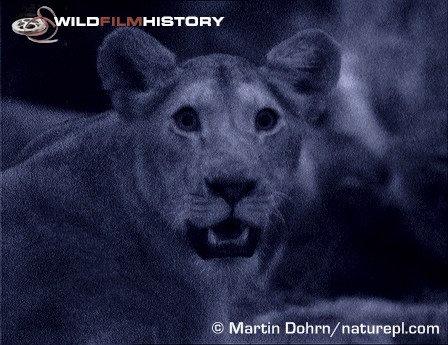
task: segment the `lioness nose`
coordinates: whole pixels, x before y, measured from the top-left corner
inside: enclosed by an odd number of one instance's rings
[[[229,205],[233,206],[239,201],[243,198],[247,196],[255,189],[256,183],[254,180],[250,180],[244,179],[235,181],[235,180],[216,179],[211,181],[206,181],[207,186],[212,193],[224,199]]]

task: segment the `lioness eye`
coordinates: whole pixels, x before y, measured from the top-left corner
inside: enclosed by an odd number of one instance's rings
[[[174,116],[174,120],[177,127],[181,130],[187,132],[199,131],[200,129],[200,124],[199,119],[197,114],[193,109],[189,107],[187,107],[180,109]]]
[[[269,131],[273,129],[276,125],[278,121],[278,116],[277,114],[274,110],[266,108],[261,110],[257,113],[255,120],[255,126],[257,131]]]

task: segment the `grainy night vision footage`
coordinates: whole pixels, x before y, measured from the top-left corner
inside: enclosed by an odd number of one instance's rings
[[[349,343],[447,343],[447,1],[363,0],[266,2],[202,1],[144,1],[95,4],[90,1],[52,1],[36,3],[21,1],[1,3],[1,337],[4,345],[51,344],[276,343],[280,344]]]

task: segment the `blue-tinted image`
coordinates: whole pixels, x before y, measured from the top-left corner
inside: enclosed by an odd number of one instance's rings
[[[447,4],[443,1],[341,1],[253,2],[222,1],[145,2],[99,5],[88,2],[2,3],[1,58],[1,151],[2,173],[1,202],[2,342],[8,344],[279,343],[447,343]],[[72,26],[52,25],[52,15],[47,6],[57,15],[105,25]],[[185,18],[170,26],[135,25],[147,18]],[[45,38],[58,42],[38,43]],[[132,24],[118,28],[118,22]]]

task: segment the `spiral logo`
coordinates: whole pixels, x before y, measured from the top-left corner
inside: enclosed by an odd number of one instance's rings
[[[49,11],[54,18],[56,16],[53,10],[46,6],[41,6],[37,11],[37,15],[32,18],[24,18],[16,20],[12,25],[12,30],[17,34],[26,36],[30,41],[37,43],[54,43],[59,40],[53,38],[56,34],[58,30],[58,26],[50,19],[43,16],[41,11],[44,10]],[[49,37],[43,38],[35,38],[35,37],[43,35],[47,32],[50,26],[54,29],[53,33]]]
[[[215,322],[214,324],[213,322],[212,329],[213,333],[217,334],[221,334],[224,330],[224,325],[220,322]]]

